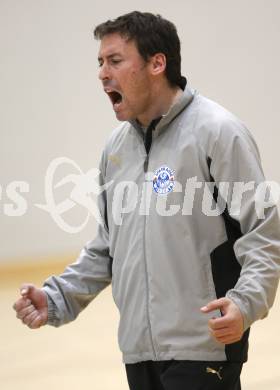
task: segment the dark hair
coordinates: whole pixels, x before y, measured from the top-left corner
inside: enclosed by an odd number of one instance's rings
[[[163,53],[166,58],[166,68],[165,73],[170,85],[177,85],[184,89],[186,84],[186,79],[181,76],[181,65],[180,42],[175,25],[169,21],[163,18],[159,15],[155,15],[147,12],[143,13],[138,11],[134,11],[121,16],[113,20],[109,20],[97,26],[94,30],[94,37],[97,39],[101,39],[106,35],[114,33],[118,33],[122,36],[130,40],[134,40],[141,56],[146,62],[152,56],[157,53]]]

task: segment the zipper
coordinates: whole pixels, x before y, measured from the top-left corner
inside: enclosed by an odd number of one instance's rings
[[[144,252],[144,256],[145,276],[147,289],[146,300],[146,308],[148,324],[150,339],[151,344],[155,360],[159,360],[157,354],[154,341],[153,339],[151,322],[149,312],[149,295],[150,297],[149,290],[148,269],[147,258],[146,245],[147,223],[147,217],[145,213],[144,215],[144,237],[143,242]],[[146,155],[146,157],[144,161],[144,179],[146,182],[145,174],[148,170],[149,159],[149,155],[152,145],[151,143],[150,148],[150,149],[147,154],[147,152],[144,143],[143,145]],[[146,191],[146,187],[145,185],[144,187],[144,191]],[[146,196],[146,192],[144,194],[145,198]]]
[[[149,160],[149,154],[147,154],[147,155],[144,162],[144,173],[146,173],[148,168]]]
[[[147,171],[149,159],[149,155],[152,144],[153,138],[153,131],[156,127],[156,126],[160,121],[162,117],[160,116],[152,121],[148,127],[144,138],[144,143],[146,154],[146,158],[144,164],[144,172],[146,173]]]
[[[151,322],[149,312],[149,295],[150,297],[149,290],[149,285],[147,267],[146,245],[146,215],[144,215],[144,256],[145,276],[147,289],[146,300],[146,307],[148,324],[150,339],[153,352],[155,360],[158,360],[157,353],[156,354],[155,344],[153,339]]]

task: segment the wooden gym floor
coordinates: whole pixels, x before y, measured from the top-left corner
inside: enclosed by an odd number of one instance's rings
[[[110,287],[104,290],[73,323],[57,328],[47,326],[37,330],[31,330],[22,324],[16,317],[12,305],[18,297],[18,288],[22,282],[32,282],[39,286],[49,274],[55,274],[62,271],[66,260],[57,266],[31,266],[23,268],[16,267],[0,268],[0,313],[1,317],[0,348],[0,389],[7,390],[52,390],[65,389],[70,390],[83,389],[106,390],[128,390],[125,373],[117,343],[118,312],[113,302]],[[279,305],[280,301],[279,291],[274,306],[267,319],[255,323],[251,331],[249,357],[249,361],[244,365],[242,377],[242,390],[280,390],[280,340],[279,335],[280,313]]]

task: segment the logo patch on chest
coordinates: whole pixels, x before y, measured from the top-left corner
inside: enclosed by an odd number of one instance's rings
[[[163,166],[156,170],[155,175],[153,181],[153,188],[156,193],[162,195],[164,195],[172,191],[174,187],[174,171],[167,166]]]

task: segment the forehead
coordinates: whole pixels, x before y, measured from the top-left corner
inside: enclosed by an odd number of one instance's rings
[[[101,58],[113,55],[114,54],[139,54],[134,40],[126,38],[117,33],[114,33],[106,35],[100,40],[100,45],[98,57]]]

